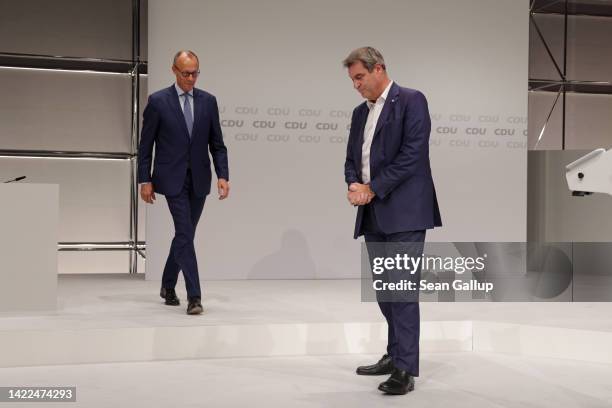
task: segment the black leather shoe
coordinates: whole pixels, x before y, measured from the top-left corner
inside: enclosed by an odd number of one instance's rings
[[[388,380],[384,382],[379,385],[378,389],[388,394],[403,395],[409,392],[414,390],[414,378],[407,372],[403,370],[396,368],[391,375]]]
[[[195,315],[200,314],[203,312],[203,308],[199,297],[191,297],[193,298],[189,298],[189,303],[187,309],[187,314],[191,315]]]
[[[384,375],[393,373],[394,368],[391,357],[386,353],[378,362],[372,365],[364,366],[359,366],[356,371],[358,375]]]
[[[165,304],[167,305],[176,306],[180,305],[180,303],[179,299],[176,294],[175,289],[171,288],[161,288],[160,293],[160,297],[164,298],[165,300]]]

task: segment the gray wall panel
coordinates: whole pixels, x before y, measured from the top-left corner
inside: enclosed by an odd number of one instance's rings
[[[125,152],[130,152],[131,108],[131,81],[129,75],[7,68],[0,68],[0,143],[1,149],[51,150]]]
[[[592,94],[566,93],[566,149],[593,149],[602,147],[607,148],[612,146],[612,100],[612,96]],[[544,131],[540,142],[536,146],[540,133],[557,95],[555,92],[529,92],[529,149],[542,150],[562,149],[562,97],[560,97]]]
[[[148,0],[141,0],[141,4],[140,23],[140,52],[141,60],[148,61]]]
[[[530,23],[529,34],[530,43],[529,46],[529,78],[544,79],[559,80],[560,76],[545,48],[542,41],[538,35],[533,23]],[[559,67],[563,70],[563,18],[555,15],[549,15],[535,14],[534,19]]]
[[[577,94],[569,93],[567,96],[566,119],[566,149],[593,149],[602,147],[606,149],[612,147],[612,95],[582,94]]]
[[[60,251],[58,254],[58,273],[63,274],[91,274],[114,273],[124,273],[128,270],[129,264],[129,251]]]
[[[126,273],[129,267],[130,257],[128,251],[58,251],[58,273],[63,274],[93,274],[116,273]],[[138,273],[145,273],[145,260],[138,255],[137,266]]]
[[[572,16],[568,22],[568,79],[577,80],[606,81],[612,81],[612,18],[604,17]]]
[[[547,199],[546,190],[546,151],[540,151],[536,152],[528,151],[528,158],[527,219],[527,240],[532,241],[541,242],[545,241],[546,231],[545,232]]]
[[[59,240],[80,242],[129,241],[129,200],[130,182],[129,161],[109,160],[18,158],[0,157],[0,178],[5,179],[23,175],[27,176],[27,182],[38,183],[54,183],[60,185],[60,223]]]
[[[585,80],[612,81],[612,29],[612,18],[585,16],[568,16],[567,72],[567,78],[573,80]],[[564,17],[560,15],[548,15],[536,14],[534,18],[561,70],[563,70]],[[530,30],[530,49],[529,64],[530,78],[537,79],[561,79],[558,74],[532,24]]]
[[[132,153],[132,86],[130,77],[126,74],[8,68],[0,66],[0,150],[72,151]],[[132,60],[132,0],[35,0],[27,2],[0,0],[0,53],[38,54],[62,57],[79,57],[120,60]],[[109,242],[130,240],[130,162],[113,160],[0,157],[0,180],[18,175],[28,175],[27,181],[56,183],[60,185],[60,223],[59,240],[71,242]],[[130,251],[75,252],[60,252],[59,273],[124,273],[129,270]],[[140,59],[146,61],[148,43],[147,0],[141,0],[140,41]],[[145,77],[139,97],[146,101],[147,90]],[[144,206],[142,209],[141,236],[144,240]],[[48,66],[64,66],[60,59]],[[143,270],[144,260],[138,259],[139,269]]]
[[[574,301],[612,301],[612,243],[607,242],[605,243],[587,243],[575,244],[573,247],[574,279]]]
[[[131,0],[56,0],[52,1],[44,0],[16,1],[0,0],[0,52],[100,58],[111,59],[131,59],[131,47],[132,29]]]

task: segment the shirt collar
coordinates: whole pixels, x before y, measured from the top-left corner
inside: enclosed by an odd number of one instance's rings
[[[174,83],[175,89],[178,95],[181,96],[185,93],[178,85],[176,82],[175,85]],[[193,88],[192,90],[187,93],[192,97],[193,97]]]
[[[371,101],[366,101],[369,109],[371,109],[375,104],[380,102],[382,105],[387,100],[388,94],[393,83],[393,81],[391,80],[379,98],[377,99],[375,103],[369,102]]]

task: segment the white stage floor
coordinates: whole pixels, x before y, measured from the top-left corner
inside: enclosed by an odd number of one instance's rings
[[[58,280],[58,309],[52,312],[0,313],[0,330],[29,329],[69,329],[168,326],[192,326],[230,324],[328,323],[335,322],[383,322],[377,303],[360,302],[360,280],[243,280],[202,282],[204,314],[199,316],[185,315],[186,295],[183,283],[179,281],[177,292],[182,302],[180,307],[165,306],[159,295],[159,281],[145,281],[143,275],[106,274],[102,275],[61,275]],[[422,321],[485,321],[557,327],[585,330],[612,331],[612,303],[530,303],[524,302],[502,303],[443,303],[421,302],[421,317]]]
[[[386,325],[376,304],[360,302],[360,280],[283,280],[221,281],[203,282],[203,316],[185,315],[186,299],[183,283],[179,283],[178,292],[183,304],[178,307],[165,306],[158,295],[159,281],[145,281],[143,276],[124,275],[61,275],[58,284],[58,308],[55,312],[0,313],[0,348],[11,352],[0,354],[0,367],[214,358],[235,358],[383,353],[386,342]],[[421,348],[423,352],[489,352],[508,353],[520,356],[551,357],[612,364],[612,303],[425,303],[421,305]]]
[[[130,406],[151,408],[248,407],[293,408],[336,407],[371,408],[375,407],[466,408],[530,407],[571,408],[581,407],[600,408],[612,406],[612,365],[607,365],[551,359],[464,352],[424,354],[421,360],[421,375],[416,381],[416,391],[404,396],[385,396],[375,388],[387,377],[363,377],[354,374],[355,366],[377,360],[380,355],[352,355],[195,360],[9,368],[0,368],[0,385],[77,386],[77,403],[53,403],[52,407],[95,408],[122,407]],[[15,404],[15,406],[36,408],[42,404]]]

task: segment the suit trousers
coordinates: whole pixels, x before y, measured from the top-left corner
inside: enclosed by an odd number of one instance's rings
[[[164,269],[162,279],[162,288],[174,288],[177,282],[179,271],[182,270],[185,281],[188,298],[201,297],[198,268],[194,244],[195,230],[203,210],[206,196],[198,197],[194,192],[192,176],[188,169],[182,190],[175,196],[166,196],[166,200],[173,219],[175,230],[175,235],[172,241],[169,254]]]
[[[378,305],[388,324],[388,331],[387,354],[391,357],[395,367],[406,371],[414,376],[419,376],[419,347],[420,325],[418,294],[409,296],[417,301],[378,301]],[[426,234],[426,230],[400,232],[398,233],[386,234],[379,228],[373,206],[368,204],[364,209],[364,215],[362,229],[370,259],[380,255],[387,248],[385,256],[394,257],[399,243],[414,243],[409,244],[411,255],[421,257]],[[418,283],[420,275],[420,268],[416,273]]]

